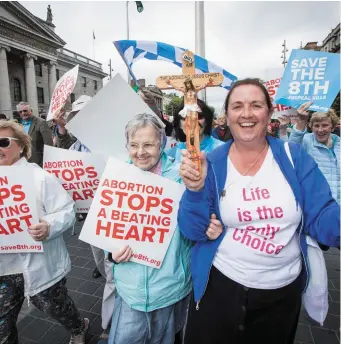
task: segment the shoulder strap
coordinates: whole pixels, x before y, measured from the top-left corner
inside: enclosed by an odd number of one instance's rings
[[[287,142],[285,142],[284,145],[285,150],[288,157],[293,167],[294,169],[295,167],[292,157],[290,150],[289,143]]]

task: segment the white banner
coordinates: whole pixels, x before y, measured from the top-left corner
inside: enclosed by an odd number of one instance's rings
[[[143,171],[136,167],[125,163],[113,158],[109,158],[93,202],[79,238],[86,242],[110,252],[117,251],[127,245],[132,248],[133,254],[131,261],[155,268],[160,268],[177,225],[177,215],[179,203],[184,190],[184,186],[175,182],[149,172]]]
[[[77,82],[78,75],[79,65],[77,65],[72,69],[70,70],[61,77],[58,81],[53,92],[52,96],[50,100],[50,105],[48,114],[46,120],[48,121],[53,119],[53,114],[64,106],[68,98],[74,89]]]
[[[93,152],[115,157],[125,162],[128,158],[126,146],[125,128],[128,122],[137,114],[146,113],[152,114],[157,117],[149,107],[141,98],[127,83],[120,74],[116,74],[114,78],[108,82],[84,108],[71,120],[67,123],[66,128]]]
[[[36,191],[32,179],[32,175],[29,174],[27,168],[11,166],[4,166],[0,168],[0,254],[11,253],[43,252],[43,247],[42,243],[34,240],[28,232],[28,227],[39,223],[37,212]]]
[[[98,186],[102,174],[104,170],[107,159],[103,156],[90,153],[67,150],[44,145],[44,153],[43,168],[50,173],[57,177],[64,188],[69,194],[75,202],[76,207],[75,209],[76,213],[87,213],[94,198],[95,192]]]

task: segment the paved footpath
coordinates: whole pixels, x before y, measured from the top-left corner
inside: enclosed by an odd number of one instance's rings
[[[94,344],[98,342],[98,338],[102,331],[101,326],[101,318],[100,314],[101,306],[101,298],[103,293],[104,283],[104,279],[100,278],[96,280],[92,278],[92,273],[95,267],[94,261],[92,257],[92,252],[88,244],[78,240],[78,235],[71,237],[71,230],[64,234],[65,241],[68,248],[72,263],[72,269],[68,275],[67,286],[69,290],[69,294],[76,303],[82,315],[90,319],[90,328],[87,338],[87,344]],[[329,285],[329,312],[323,327],[311,320],[302,309],[295,344],[336,344],[340,343],[340,259],[339,249],[332,249],[326,252],[325,257],[328,271]],[[27,307],[26,299],[18,320],[19,344],[68,344],[69,340],[69,335],[66,330],[52,319],[47,317],[40,311],[31,306]],[[76,232],[79,233],[82,225],[78,223],[76,226]]]

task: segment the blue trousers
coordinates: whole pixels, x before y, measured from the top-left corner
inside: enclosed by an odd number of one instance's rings
[[[150,312],[142,312],[133,309],[117,294],[115,301],[115,306],[112,321],[108,344],[173,344],[175,339],[175,335],[182,329],[185,324],[190,297],[190,295],[179,301],[173,305]]]

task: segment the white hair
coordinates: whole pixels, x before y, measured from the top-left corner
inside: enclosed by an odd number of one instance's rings
[[[162,147],[162,145],[165,131],[164,130],[164,125],[162,121],[156,116],[151,114],[144,113],[136,115],[136,116],[132,119],[128,122],[125,128],[126,143],[128,144],[129,142],[129,135],[134,136],[137,130],[141,128],[144,128],[148,126],[152,126],[157,132]]]
[[[22,101],[16,106],[17,111],[19,111],[21,107],[26,106],[28,106],[31,111],[33,111],[32,107],[29,105],[29,103]]]

